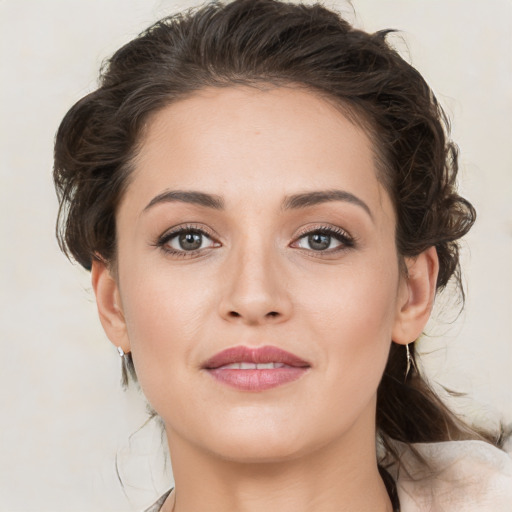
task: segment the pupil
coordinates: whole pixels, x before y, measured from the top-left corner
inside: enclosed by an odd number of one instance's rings
[[[181,248],[185,250],[192,250],[199,249],[201,245],[202,241],[201,239],[202,237],[200,233],[193,233],[187,232],[189,233],[183,233],[179,235],[179,243]]]
[[[319,250],[323,250],[328,248],[330,244],[331,238],[329,235],[318,233],[309,235],[308,240],[309,244],[312,249]]]

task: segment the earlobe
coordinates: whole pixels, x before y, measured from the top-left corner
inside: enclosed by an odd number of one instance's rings
[[[421,334],[430,316],[434,301],[439,264],[436,247],[430,247],[415,258],[406,258],[407,274],[404,278],[397,306],[397,311],[392,336],[393,342],[405,345],[416,340]]]
[[[111,273],[105,262],[98,260],[93,260],[91,272],[91,280],[96,298],[98,312],[101,323],[107,336],[116,347],[121,347],[125,353],[131,352],[126,328],[126,324],[122,308],[117,281]]]

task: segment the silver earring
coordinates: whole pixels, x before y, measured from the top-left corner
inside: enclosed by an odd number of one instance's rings
[[[406,371],[405,373],[404,384],[407,380],[407,378],[412,365],[416,370],[416,365],[410,351],[409,344],[407,344],[406,347]]]
[[[122,348],[123,347],[118,346],[117,349],[119,354],[122,359],[123,357],[124,359],[125,353]]]

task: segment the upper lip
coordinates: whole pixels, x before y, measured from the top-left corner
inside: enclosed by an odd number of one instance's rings
[[[295,367],[308,367],[311,365],[306,361],[291,353],[274,346],[266,346],[254,348],[243,346],[236,346],[224,350],[214,355],[203,364],[203,368],[208,369],[213,369],[234,363],[248,362],[251,363],[272,363],[270,362],[281,363]]]

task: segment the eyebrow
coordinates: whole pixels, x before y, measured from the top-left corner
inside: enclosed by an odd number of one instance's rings
[[[340,201],[351,203],[360,207],[373,219],[372,212],[365,202],[353,194],[349,192],[341,190],[325,190],[323,191],[315,191],[286,196],[282,204],[282,209],[285,210],[306,208],[327,202]],[[143,210],[145,212],[154,206],[158,204],[173,202],[182,202],[201,206],[217,210],[222,210],[226,207],[223,198],[217,195],[195,191],[185,191],[167,190],[153,198]]]
[[[218,210],[224,209],[224,201],[220,196],[196,191],[174,191],[168,190],[158,195],[152,199],[144,209],[143,212],[145,212],[157,204],[173,202],[182,202],[201,206]]]
[[[323,191],[319,191],[309,192],[288,196],[284,199],[283,206],[283,210],[305,208],[327,202],[338,201],[347,202],[361,207],[370,217],[373,221],[373,215],[368,205],[362,200],[353,194],[343,190],[325,190]]]

